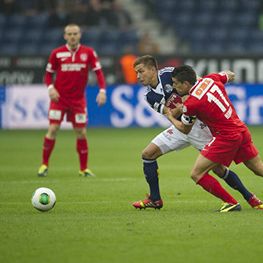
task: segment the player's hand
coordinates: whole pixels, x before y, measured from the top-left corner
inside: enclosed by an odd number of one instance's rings
[[[98,106],[101,106],[105,104],[107,99],[106,93],[105,90],[100,90],[100,91],[97,96],[96,99],[96,103],[97,101]]]
[[[166,107],[165,115],[167,118],[167,119],[171,121],[173,118],[174,120],[173,114],[171,109],[167,108]]]
[[[228,79],[228,82],[233,82],[235,79],[235,73],[229,70],[221,72],[225,74],[226,74]]]
[[[58,102],[60,96],[58,92],[54,86],[55,85],[50,85],[48,88],[48,93],[51,101]]]

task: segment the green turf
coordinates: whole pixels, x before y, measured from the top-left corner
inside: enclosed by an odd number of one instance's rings
[[[63,262],[117,263],[180,262],[254,262],[262,262],[263,258],[261,254],[263,227],[263,211],[257,211],[250,208],[237,192],[231,190],[232,194],[239,199],[243,208],[242,212],[222,214],[213,211],[221,206],[221,201],[207,194],[188,177],[197,153],[191,148],[165,156],[159,160],[161,190],[165,205],[162,210],[136,210],[130,205],[134,201],[143,198],[148,189],[141,171],[140,155],[142,150],[161,129],[89,129],[88,134],[90,149],[90,167],[98,176],[94,178],[78,178],[78,160],[75,151],[75,139],[72,131],[61,131],[51,160],[48,178],[37,178],[36,173],[40,164],[42,141],[45,131],[0,131],[0,263]],[[33,191],[40,186],[50,187],[57,194],[57,204],[52,211],[45,213],[39,212],[32,207],[30,201]],[[248,187],[263,199],[263,180],[253,175],[241,165],[234,168]],[[263,150],[262,134],[263,127],[252,127],[251,131],[255,142],[262,154]]]

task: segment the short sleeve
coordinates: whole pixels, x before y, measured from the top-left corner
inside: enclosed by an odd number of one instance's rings
[[[191,98],[193,97],[188,97],[184,103],[183,104],[183,114],[187,115],[188,116],[196,116],[197,112],[197,105],[195,104],[193,99]]]

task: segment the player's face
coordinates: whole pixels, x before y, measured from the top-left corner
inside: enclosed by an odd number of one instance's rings
[[[138,64],[134,69],[136,73],[138,81],[143,85],[145,86],[149,85],[153,85],[155,83],[156,73],[156,69],[153,67],[148,67],[143,64]]]
[[[177,78],[172,77],[173,85],[173,87],[177,92],[180,96],[183,96],[188,94],[191,86],[190,85],[187,81],[181,82],[176,79]]]
[[[64,37],[64,38],[69,46],[72,48],[75,48],[79,44],[81,36],[80,29],[78,26],[68,26],[65,28]]]

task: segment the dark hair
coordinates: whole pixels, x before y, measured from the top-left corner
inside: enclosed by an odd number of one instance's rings
[[[172,73],[172,77],[176,78],[179,82],[182,82],[187,81],[192,85],[194,85],[197,79],[196,74],[192,67],[188,65],[182,65],[182,66],[175,68],[174,69]]]
[[[158,69],[157,61],[156,60],[153,56],[149,55],[143,55],[145,56],[141,56],[136,59],[133,65],[133,67],[135,67],[140,64],[142,64],[148,67],[148,66],[152,67],[156,67],[154,68]]]

